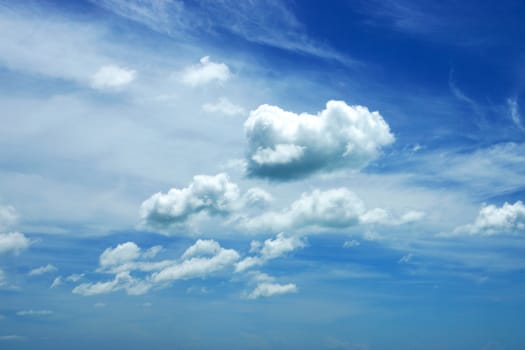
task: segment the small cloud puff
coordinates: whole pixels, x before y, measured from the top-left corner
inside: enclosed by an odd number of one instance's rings
[[[252,112],[244,125],[248,145],[247,158],[248,165],[247,170],[249,175],[280,180],[290,180],[308,176],[318,172],[328,172],[342,168],[356,170],[363,168],[379,156],[382,148],[393,143],[395,138],[391,132],[389,126],[378,112],[371,112],[365,106],[349,106],[344,101],[327,101],[325,109],[316,115],[304,113],[297,114],[283,110],[276,106],[262,105]]]
[[[224,82],[230,79],[231,75],[229,67],[223,63],[218,63],[211,61],[209,56],[205,56],[200,59],[200,63],[187,68],[182,73],[182,82],[193,87],[207,84],[213,82]]]
[[[98,90],[115,89],[120,88],[132,82],[136,77],[136,71],[134,70],[123,68],[119,66],[115,65],[108,65],[100,68],[91,78],[91,87]]]
[[[250,252],[259,252],[259,256],[253,256],[247,257],[237,263],[235,270],[237,272],[241,272],[253,267],[262,265],[269,260],[279,258],[287,253],[306,246],[306,240],[302,238],[294,236],[288,237],[283,233],[279,233],[275,239],[266,239],[263,244],[257,241],[252,241]]]
[[[474,223],[461,226],[454,230],[454,234],[488,235],[507,234],[515,234],[525,231],[525,206],[520,200],[512,204],[506,202],[500,207],[493,205],[483,205]]]
[[[256,284],[255,288],[249,293],[245,293],[244,296],[247,299],[257,299],[261,297],[269,297],[277,295],[287,294],[292,293],[296,293],[298,290],[297,286],[293,283],[283,284],[276,283],[273,277],[263,273],[256,273],[251,277]]]

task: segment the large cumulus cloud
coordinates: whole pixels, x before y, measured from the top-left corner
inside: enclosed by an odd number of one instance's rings
[[[365,106],[349,106],[344,101],[327,101],[325,109],[316,115],[304,113],[298,115],[284,110],[276,106],[262,105],[252,112],[244,125],[248,145],[247,158],[249,175],[284,180],[307,176],[320,171],[326,172],[341,168],[356,169],[363,168],[379,156],[383,147],[392,144],[395,138],[385,120],[377,111],[371,112]]]

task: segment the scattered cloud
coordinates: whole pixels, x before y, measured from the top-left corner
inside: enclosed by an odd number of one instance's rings
[[[45,274],[47,273],[56,271],[57,269],[56,267],[50,264],[47,264],[47,265],[36,268],[30,271],[28,275],[33,276]]]
[[[19,316],[48,316],[53,314],[53,312],[49,310],[35,310],[32,309],[28,310],[22,310],[17,312],[16,314]]]
[[[245,110],[241,107],[233,103],[225,97],[221,97],[217,102],[213,103],[207,103],[202,106],[203,111],[210,113],[215,113],[224,115],[229,116],[235,116],[244,114]]]
[[[409,253],[403,256],[399,259],[398,263],[404,264],[408,263],[412,260],[413,256],[413,254],[411,253]]]
[[[514,99],[508,99],[507,102],[512,120],[516,126],[517,127],[521,130],[525,130],[525,128],[522,123],[522,119],[519,110],[519,106],[516,98],[512,98]]]
[[[0,233],[0,254],[11,253],[17,254],[21,251],[27,248],[31,245],[31,241],[23,234],[18,232],[13,232],[11,233]]]
[[[108,65],[100,68],[91,78],[91,87],[95,89],[103,90],[110,89],[115,89],[120,88],[131,83],[136,77],[136,71],[134,70],[123,68],[119,66],[115,65]]]
[[[261,297],[271,297],[277,295],[287,294],[291,293],[295,293],[299,290],[296,285],[292,283],[284,284],[280,284],[275,282],[275,278],[263,273],[255,273],[252,278],[256,285],[254,289],[250,292],[244,294],[244,297],[248,299],[257,299]]]
[[[1,336],[0,337],[0,341],[21,341],[27,339],[23,336],[17,335],[3,335]]]
[[[219,272],[229,267],[233,267],[235,262],[239,259],[239,254],[234,250],[221,247],[215,240],[198,240],[184,252],[179,260],[166,260],[158,262],[144,260],[152,257],[146,254],[140,254],[141,250],[135,243],[129,242],[121,244],[114,248],[108,248],[101,255],[99,272],[115,274],[112,280],[93,283],[89,282],[80,284],[73,289],[73,293],[88,296],[108,293],[123,290],[132,295],[139,295],[144,294],[155,287],[163,287],[174,281],[197,278],[204,278],[211,274]],[[131,274],[138,271],[147,272],[152,272],[143,278],[135,277]],[[112,256],[108,263],[108,254]],[[105,258],[101,259],[103,254]]]
[[[72,282],[76,282],[83,278],[84,276],[84,274],[72,274],[67,277],[66,278],[67,281]]]
[[[175,1],[161,1],[147,2],[136,0],[129,1],[117,0],[91,0],[96,4],[124,17],[143,24],[156,31],[178,38],[189,36],[207,36],[225,32],[229,34],[250,42],[330,60],[335,60],[345,64],[351,64],[355,62],[325,44],[316,41],[309,37],[305,29],[288,6],[280,1],[266,0],[260,0],[245,2],[238,2],[230,0],[218,1],[209,0],[200,2],[191,6],[185,6],[183,2]]]
[[[252,241],[250,252],[259,252],[259,255],[247,257],[237,263],[235,269],[236,272],[241,272],[253,267],[262,265],[268,261],[268,260],[275,259],[284,255],[287,253],[306,246],[306,239],[294,236],[287,237],[284,233],[279,233],[275,239],[267,239],[262,244],[257,241]]]
[[[365,106],[349,106],[344,101],[327,101],[325,109],[316,115],[304,113],[298,114],[286,111],[276,106],[262,105],[252,112],[244,125],[248,146],[247,155],[248,175],[283,180],[307,176],[317,172],[328,172],[342,168],[356,170],[363,168],[380,155],[382,148],[394,143],[394,136],[390,131],[389,126],[378,112],[371,112]]]
[[[348,240],[350,241],[345,241],[343,245],[344,248],[351,248],[355,247],[360,246],[361,243],[359,241],[355,240]]]
[[[52,287],[52,289],[57,287],[61,285],[62,283],[62,278],[63,277],[59,276],[55,278],[52,283],[50,287],[51,289]]]
[[[510,234],[517,234],[525,231],[525,206],[522,201],[518,201],[513,204],[506,202],[500,207],[493,205],[488,205],[484,204],[481,208],[477,217],[474,223],[461,226],[454,230],[454,234],[460,234],[465,233],[473,235],[487,235]]]
[[[211,61],[210,56],[205,56],[200,59],[200,63],[187,68],[182,73],[182,82],[192,87],[204,85],[214,82],[223,83],[230,79],[232,75],[229,68],[226,64]]]

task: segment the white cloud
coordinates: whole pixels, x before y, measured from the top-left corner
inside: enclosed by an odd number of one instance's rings
[[[10,206],[1,206],[0,204],[0,231],[8,228],[14,225],[18,220],[18,215],[14,207]]]
[[[266,274],[257,272],[252,275],[252,281],[256,283],[255,288],[249,293],[245,294],[246,299],[256,299],[260,297],[270,297],[276,295],[287,294],[292,293],[296,293],[298,290],[297,286],[293,283],[283,284],[276,283],[274,278]]]
[[[52,287],[52,289],[57,287],[61,285],[62,283],[62,278],[63,277],[59,276],[55,278],[52,283],[50,287],[51,289]]]
[[[129,272],[120,272],[115,275],[113,280],[105,282],[89,283],[83,283],[73,289],[73,293],[85,296],[90,296],[109,293],[121,290],[125,290],[129,295],[139,295],[144,294],[150,290],[153,284],[132,277]]]
[[[140,249],[135,243],[131,242],[125,242],[127,243],[120,244],[114,248],[108,248],[101,254],[100,259],[100,266],[104,268],[108,267],[112,267],[118,265],[135,260],[140,256]]]
[[[344,101],[327,101],[325,109],[316,115],[304,113],[297,114],[283,110],[277,106],[263,105],[252,111],[244,126],[248,144],[248,171],[249,175],[279,179],[290,179],[310,175],[316,172],[327,172],[343,168],[356,170],[364,167],[379,156],[382,148],[394,142],[394,136],[390,131],[389,126],[378,112],[371,112],[365,106],[349,106]]]
[[[247,228],[257,230],[265,230],[269,229],[277,231],[310,226],[335,227],[344,227],[354,225],[359,223],[360,216],[366,212],[365,206],[362,200],[353,193],[345,188],[339,188],[326,191],[315,190],[310,193],[303,193],[300,199],[293,202],[290,207],[280,212],[268,212],[256,217],[248,219],[244,224]]]
[[[66,278],[67,281],[72,282],[76,282],[83,278],[84,276],[84,274],[72,274],[67,277]]]
[[[413,256],[413,254],[411,253],[409,253],[405,255],[400,258],[398,262],[399,263],[405,264],[408,263],[412,260]]]
[[[47,264],[47,265],[36,268],[30,271],[29,274],[30,276],[41,275],[47,273],[56,271],[57,269],[56,267],[50,264]]]
[[[262,245],[256,241],[252,241],[250,251],[254,252],[256,251],[260,252],[258,256],[247,257],[236,264],[235,272],[240,272],[244,271],[254,266],[262,265],[269,260],[279,258],[287,253],[306,246],[306,241],[302,238],[294,236],[287,237],[284,233],[279,233],[275,239],[266,239]]]
[[[16,254],[30,246],[31,242],[24,234],[17,232],[7,233],[0,234],[0,254],[12,252]]]
[[[109,89],[113,89],[122,87],[132,82],[136,77],[136,71],[134,70],[123,68],[116,65],[109,65],[103,66],[91,77],[91,87],[95,89],[101,89],[99,90]]]
[[[47,316],[53,314],[53,312],[49,310],[35,310],[32,309],[28,310],[22,310],[17,312],[16,314],[19,316]]]
[[[223,63],[218,63],[211,61],[209,55],[201,58],[199,64],[186,68],[182,73],[182,80],[186,85],[194,86],[205,85],[212,82],[224,82],[230,79],[231,73],[227,65]]]
[[[517,234],[525,231],[525,205],[520,200],[512,204],[506,202],[500,207],[493,205],[483,205],[480,210],[478,215],[474,223],[461,226],[455,229],[453,233],[457,234],[466,233],[474,235],[486,235],[509,234]]]
[[[212,257],[193,257],[180,263],[167,267],[151,276],[153,281],[157,283],[161,283],[184,279],[201,278],[213,273],[224,269],[234,264],[239,259],[239,255],[234,249],[226,249],[221,247]]]
[[[26,339],[24,336],[16,335],[2,335],[4,336],[0,336],[0,341],[18,341]]]
[[[221,249],[219,243],[213,240],[205,240],[199,239],[182,254],[182,259],[188,259],[197,256],[212,256],[217,254]]]
[[[249,189],[243,196],[243,202],[244,206],[249,207],[264,208],[273,201],[273,196],[266,191],[258,187],[254,187]]]
[[[349,241],[345,241],[343,245],[344,248],[351,248],[356,247],[360,245],[360,242],[356,240],[351,240]]]
[[[338,188],[324,191],[316,190],[309,193],[303,193],[300,198],[292,203],[290,207],[278,212],[269,211],[261,215],[241,220],[241,226],[250,230],[269,230],[280,231],[289,229],[314,228],[344,228],[360,224],[369,225],[375,224],[380,225],[399,225],[414,222],[422,218],[425,213],[417,211],[408,211],[398,218],[394,216],[388,211],[381,208],[367,209],[363,201],[355,194],[346,188]]]
[[[167,194],[157,193],[142,203],[140,211],[141,220],[142,224],[155,228],[168,228],[174,226],[179,226],[198,213],[205,213],[209,215],[226,215],[232,212],[240,197],[240,192],[238,186],[234,183],[230,182],[229,178],[224,172],[214,176],[198,175],[193,177],[193,180],[188,187],[180,189],[172,188]]]
[[[509,107],[510,113],[512,120],[517,127],[522,130],[525,130],[525,128],[522,123],[521,116],[519,110],[519,106],[516,98],[512,99],[508,99],[507,102]]]
[[[228,116],[233,116],[245,114],[245,110],[241,107],[233,103],[226,98],[222,97],[215,103],[210,103],[204,104],[202,108],[205,112],[210,113],[215,113],[222,114]]]
[[[99,272],[115,274],[112,280],[93,283],[89,282],[80,284],[73,289],[73,293],[88,296],[108,293],[123,290],[132,295],[138,295],[146,293],[154,287],[165,286],[174,281],[182,279],[204,278],[209,275],[220,271],[229,267],[233,267],[235,262],[239,259],[239,255],[234,249],[225,249],[213,240],[198,240],[184,252],[180,261],[170,260],[155,262],[141,260],[132,261],[136,259],[147,259],[152,257],[146,253],[140,255],[140,248],[131,242],[119,245],[115,248],[107,248],[102,255],[108,252],[112,253],[119,252],[118,258],[112,257],[109,264],[106,260],[101,258]],[[143,278],[133,277],[132,272],[137,271],[153,272]],[[130,254],[123,252],[128,250],[133,252]]]

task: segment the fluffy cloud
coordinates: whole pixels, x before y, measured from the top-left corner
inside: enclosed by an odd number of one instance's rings
[[[205,213],[209,215],[226,215],[232,212],[236,203],[240,197],[240,192],[238,186],[234,183],[230,182],[229,177],[223,173],[213,176],[200,175],[194,176],[193,180],[189,186],[181,189],[173,188],[166,194],[160,193],[155,194],[141,204],[140,213],[142,224],[155,228],[163,229],[183,224],[193,216],[199,213]]]
[[[112,280],[93,283],[83,283],[73,288],[73,293],[88,296],[102,294],[123,290],[132,295],[144,294],[154,287],[167,285],[171,282],[183,279],[202,278],[230,267],[239,259],[239,255],[234,249],[225,249],[213,240],[198,240],[183,253],[180,260],[167,260],[156,262],[143,260],[151,258],[150,249],[143,253],[135,243],[131,242],[121,244],[114,248],[108,248],[101,255],[99,272],[115,274]],[[133,271],[152,272],[143,278],[139,278],[132,275]]]
[[[328,101],[325,109],[316,115],[304,113],[300,115],[283,110],[277,106],[263,105],[252,111],[244,126],[248,144],[247,160],[248,164],[248,173],[253,176],[281,179],[291,179],[308,175],[321,171],[329,171],[342,168],[359,169],[364,167],[379,156],[382,148],[394,142],[394,137],[388,125],[378,112],[370,112],[365,106],[350,106],[342,101]]]
[[[47,265],[36,268],[30,271],[29,274],[30,276],[41,275],[47,273],[56,271],[57,269],[56,267],[50,264],[47,264]]]
[[[248,299],[256,299],[260,297],[270,297],[276,295],[294,293],[298,291],[297,287],[294,283],[282,284],[276,283],[274,278],[266,274],[262,273],[256,273],[252,275],[253,282],[256,282],[256,286],[250,293],[246,293],[245,296]]]
[[[289,237],[285,236],[284,233],[279,233],[275,239],[266,239],[263,244],[254,240],[251,244],[251,252],[259,252],[259,255],[245,258],[237,263],[235,268],[236,272],[244,271],[254,266],[258,266],[264,264],[266,261],[280,257],[287,253],[295,250],[299,248],[303,248],[306,244],[305,240],[301,238],[293,236]]]
[[[120,88],[130,83],[135,79],[136,75],[136,71],[124,68],[114,65],[108,65],[100,68],[91,78],[91,87],[99,90]]]
[[[234,104],[225,97],[221,97],[217,102],[212,104],[210,103],[204,104],[202,108],[205,112],[210,113],[217,113],[222,114],[228,116],[232,116],[241,115],[245,112],[243,108],[239,106]]]
[[[13,225],[18,221],[18,215],[14,207],[10,206],[0,206],[0,230],[4,230]]]
[[[183,279],[200,278],[205,277],[210,274],[224,269],[234,264],[239,259],[239,255],[235,250],[221,248],[216,254],[211,257],[193,257],[190,259],[166,268],[152,275],[152,282],[161,283]]]
[[[140,256],[140,248],[134,243],[132,241],[117,245],[118,246],[114,248],[108,248],[101,254],[100,259],[100,267],[109,267],[118,265],[129,262],[136,259]]]
[[[361,224],[398,225],[409,223],[420,220],[425,214],[418,211],[410,211],[397,218],[384,209],[378,208],[367,210],[365,204],[356,194],[345,188],[338,188],[325,191],[315,190],[309,193],[303,193],[300,199],[293,202],[290,207],[278,212],[268,212],[256,217],[244,219],[241,225],[250,230],[269,230],[280,231],[290,229],[313,228],[343,228]]]
[[[456,234],[466,233],[474,235],[485,235],[510,234],[514,234],[525,231],[525,205],[520,201],[516,201],[513,205],[506,202],[500,207],[493,205],[483,205],[474,223],[465,225],[457,228],[454,232]]]
[[[12,252],[18,254],[22,250],[27,248],[30,246],[31,242],[26,236],[21,233],[15,232],[9,233],[0,234],[0,254]]]
[[[204,85],[215,81],[218,82],[224,82],[230,79],[231,73],[227,65],[223,63],[218,63],[211,61],[209,55],[201,58],[199,64],[186,68],[182,73],[182,82],[190,86],[195,86]]]

